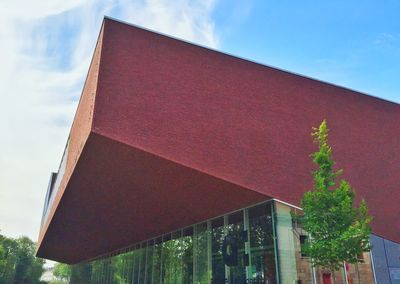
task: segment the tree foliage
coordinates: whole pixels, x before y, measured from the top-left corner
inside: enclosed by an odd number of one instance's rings
[[[11,283],[18,284],[41,283],[40,278],[44,270],[43,268],[44,260],[35,257],[35,252],[36,246],[34,242],[27,237],[21,237],[16,239],[10,238],[0,235],[0,284],[7,283],[7,284]]]
[[[58,279],[63,282],[69,282],[69,280],[71,276],[71,269],[70,265],[62,263],[58,263],[54,266],[53,275]]]
[[[299,217],[303,228],[310,234],[310,238],[303,248],[305,252],[310,258],[314,266],[318,266],[329,269],[333,272],[341,268],[344,262],[352,263],[356,263],[360,254],[370,250],[369,235],[371,232],[370,223],[372,219],[368,214],[366,202],[362,200],[357,208],[355,204],[355,192],[346,180],[341,179],[336,187],[337,177],[341,175],[342,170],[334,171],[335,162],[332,158],[332,150],[328,143],[328,129],[325,119],[318,128],[313,128],[313,134],[314,142],[318,145],[319,150],[311,155],[313,162],[317,165],[317,169],[313,172],[314,182],[314,186],[312,190],[305,193],[301,201],[304,215]]]

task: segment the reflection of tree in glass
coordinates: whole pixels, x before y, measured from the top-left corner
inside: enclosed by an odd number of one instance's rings
[[[161,283],[165,284],[192,283],[225,283],[225,266],[222,255],[222,246],[224,238],[227,233],[238,240],[238,265],[230,267],[229,279],[241,283],[246,281],[246,265],[244,259],[245,250],[244,211],[240,211],[227,216],[228,225],[224,227],[224,217],[218,218],[169,234],[136,246],[134,250],[109,257],[90,262],[88,266],[75,266],[75,279],[79,279],[80,283],[111,283],[115,284],[136,283]],[[274,248],[274,242],[272,226],[271,204],[263,204],[248,209],[249,222],[248,239],[251,252],[250,279],[251,283],[276,283]],[[83,280],[86,276],[90,281]]]
[[[163,278],[162,283],[171,284],[180,283],[182,278],[182,250],[181,243],[179,239],[174,239],[163,243]]]
[[[146,243],[144,243],[141,245],[140,254],[139,272],[139,275],[138,282],[142,284],[145,280],[146,264],[146,254],[147,250]]]
[[[245,254],[244,248],[243,233],[244,229],[243,216],[243,211],[240,211],[229,215],[228,218],[229,223],[227,226],[228,235],[229,234],[237,239],[238,253],[238,262],[237,266],[230,267],[230,275],[231,279],[236,281],[239,283],[245,282],[246,276],[245,266],[244,261],[244,252]]]
[[[92,268],[91,283],[100,283],[102,272],[102,265],[100,260],[95,260],[94,262],[93,260],[91,264]]]
[[[224,222],[223,218],[219,218],[212,221],[211,224],[212,229],[211,234],[212,256],[212,283],[225,283],[225,266],[222,255],[222,245],[224,238]]]
[[[182,283],[192,283],[193,281],[193,240],[192,236],[188,235],[190,236],[185,236],[181,238],[182,254]]]
[[[154,252],[153,241],[150,241],[147,248],[147,252],[146,267],[146,278],[145,282],[146,284],[150,284],[154,282],[152,282],[153,262],[153,256]],[[130,283],[129,281],[128,283]]]
[[[196,271],[195,279],[196,283],[203,284],[209,283],[210,277],[208,267],[208,235],[209,233],[207,229],[207,223],[203,223],[195,226],[195,234],[194,238],[195,244],[195,248],[194,252],[195,254],[196,262],[195,273]]]
[[[153,257],[153,273],[152,277],[153,279],[153,283],[160,283],[161,263],[162,249],[161,238],[160,238],[155,241]]]
[[[112,282],[118,284],[122,284],[126,283],[126,279],[124,276],[124,267],[125,269],[124,255],[122,254],[115,256],[112,258],[113,276],[112,278],[114,282]]]
[[[271,208],[269,204],[262,204],[262,205],[255,207],[249,209],[249,221],[250,237],[251,259],[251,277],[254,279],[264,279],[264,281],[269,281],[269,283],[275,283],[276,281],[274,249],[274,242],[272,224]]]

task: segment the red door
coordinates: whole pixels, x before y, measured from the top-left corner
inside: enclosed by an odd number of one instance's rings
[[[323,273],[323,284],[332,284],[331,279],[331,274],[329,273]]]

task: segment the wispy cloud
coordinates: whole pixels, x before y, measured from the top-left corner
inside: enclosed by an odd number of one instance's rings
[[[2,153],[0,157],[0,230],[7,235],[16,236],[23,234],[35,239],[38,232],[44,195],[50,171],[57,169],[66,140],[97,37],[103,15],[107,15],[163,32],[184,39],[212,47],[218,47],[218,41],[211,15],[215,4],[213,0],[179,0],[175,1],[157,0],[140,1],[124,0],[105,1],[61,0],[24,1],[19,0],[3,0],[0,12],[0,129],[1,133],[0,146]]]
[[[399,35],[385,32],[383,32],[378,35],[373,42],[378,48],[389,49],[397,49],[399,46]]]

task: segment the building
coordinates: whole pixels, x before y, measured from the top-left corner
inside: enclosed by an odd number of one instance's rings
[[[373,253],[359,256],[365,260],[357,266],[344,265],[343,271],[336,274],[339,279],[349,278],[348,283],[385,283],[399,283],[400,221],[399,191],[400,147],[400,105],[344,88],[225,54],[110,19],[104,19],[77,111],[58,171],[52,174],[47,191],[39,239],[37,256],[71,264],[91,262],[91,283],[244,283],[313,283],[330,283],[330,272],[311,268],[306,257],[301,254],[300,244],[306,234],[292,221],[290,212],[296,210],[302,193],[312,187],[310,153],[316,151],[309,134],[312,128],[326,118],[331,129],[330,139],[338,165],[345,170],[344,176],[356,189],[358,198],[365,198],[374,217],[372,241],[374,245]]]

